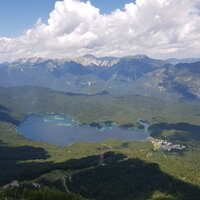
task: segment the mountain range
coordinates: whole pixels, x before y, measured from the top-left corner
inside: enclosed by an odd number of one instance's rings
[[[27,58],[19,59],[13,62],[0,64],[0,87],[24,86],[25,85],[46,87],[57,90],[67,92],[89,94],[96,94],[105,91],[115,95],[134,94],[146,96],[152,96],[172,101],[182,99],[192,101],[200,101],[200,61],[197,59],[183,59],[185,60],[171,59],[163,60],[151,58],[145,55],[140,55],[121,57],[102,57],[98,58],[92,55],[85,55],[85,56],[73,58],[59,59]]]

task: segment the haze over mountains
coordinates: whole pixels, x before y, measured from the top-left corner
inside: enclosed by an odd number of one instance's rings
[[[31,85],[46,87],[61,91],[77,93],[92,94],[101,93],[102,91],[106,91],[112,94],[120,95],[125,94],[135,94],[147,96],[152,96],[166,99],[171,101],[180,99],[196,101],[200,101],[200,61],[197,59],[185,59],[181,60],[175,59],[161,60],[151,58],[145,55],[128,56],[120,58],[116,57],[102,57],[98,58],[92,55],[84,55],[86,56],[69,59],[54,59],[32,58],[19,59],[11,63],[4,63],[0,64],[0,86],[5,87]]]

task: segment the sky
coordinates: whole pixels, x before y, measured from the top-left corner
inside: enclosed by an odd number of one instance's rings
[[[39,17],[40,17],[45,21],[47,21],[50,11],[52,11],[56,0],[0,0],[0,36],[3,37],[11,37],[18,36],[24,32],[24,31],[33,26]]]
[[[42,18],[42,21],[47,22],[49,15],[49,13],[53,10],[56,0],[1,0],[0,3],[0,37],[12,37],[19,36],[24,33],[27,29],[32,27],[34,25],[38,18]],[[116,9],[123,9],[125,4],[127,3],[134,2],[131,0],[91,0],[91,3],[95,6],[99,8],[102,14],[106,14],[110,13]]]
[[[192,57],[200,57],[200,0],[116,0],[58,0],[0,0],[0,62],[9,61],[24,57],[38,57],[53,58],[74,57],[90,53],[99,56],[120,56],[140,54],[146,54],[152,57],[162,58],[175,57],[179,58]]]

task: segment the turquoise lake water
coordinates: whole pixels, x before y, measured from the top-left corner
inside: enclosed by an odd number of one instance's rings
[[[149,133],[147,129],[142,130],[131,127],[127,128],[128,127],[121,127],[109,121],[105,122],[101,122],[88,124],[82,124],[76,121],[72,118],[68,116],[60,115],[29,115],[24,122],[21,123],[17,129],[18,132],[28,139],[36,141],[45,142],[52,144],[61,145],[61,146],[68,145],[81,141],[90,142],[94,142],[103,141],[107,139],[114,139],[124,141],[137,141],[146,140],[149,135]]]

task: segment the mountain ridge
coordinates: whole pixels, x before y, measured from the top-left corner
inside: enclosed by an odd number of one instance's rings
[[[84,59],[76,61],[77,57],[72,59],[67,58],[63,59],[45,59],[36,57],[19,59],[11,63],[6,63],[0,64],[0,87],[24,86],[25,85],[47,87],[55,90],[72,93],[95,94],[106,91],[112,94],[136,94],[152,96],[156,96],[159,98],[167,98],[170,100],[186,99],[192,101],[200,100],[200,91],[198,85],[200,85],[200,62],[190,63],[180,63],[176,65],[168,63],[164,60],[154,59],[144,55],[126,56],[121,58],[111,57],[102,57],[98,58],[92,55],[87,55],[78,58]]]

